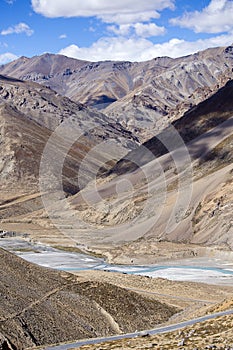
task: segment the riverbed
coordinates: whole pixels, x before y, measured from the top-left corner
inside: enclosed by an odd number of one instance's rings
[[[221,259],[204,257],[197,257],[190,259],[184,259],[175,261],[169,261],[158,264],[144,266],[124,265],[110,265],[103,259],[80,253],[63,251],[41,244],[37,244],[23,240],[6,238],[0,240],[0,247],[1,247],[13,252],[22,258],[28,261],[45,267],[52,268],[69,272],[75,272],[85,270],[102,270],[114,272],[119,272],[127,274],[143,275],[153,278],[164,278],[179,281],[187,281],[200,282],[212,284],[229,285],[233,285],[233,261],[227,260],[222,261]]]

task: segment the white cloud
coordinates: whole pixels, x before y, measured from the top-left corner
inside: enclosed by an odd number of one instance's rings
[[[118,26],[112,25],[113,26],[108,26],[107,29],[120,36],[126,36],[129,34],[135,34],[140,37],[147,38],[153,36],[163,35],[166,31],[164,27],[160,27],[153,23],[143,24],[145,23],[136,23],[131,25],[129,24],[123,24]]]
[[[6,0],[4,1],[10,5],[11,5],[16,1],[14,0]]]
[[[128,39],[123,37],[114,37],[116,38],[109,37],[100,39],[89,47],[79,47],[76,45],[71,45],[61,50],[59,53],[74,58],[92,61],[113,60],[145,61],[161,56],[179,57],[194,53],[198,51],[206,49],[210,47],[225,46],[230,45],[232,41],[232,33],[227,34],[207,39],[202,39],[191,42],[175,38],[167,42],[160,44],[154,44],[149,40],[142,38],[132,38]]]
[[[83,47],[81,48],[76,45],[71,45],[63,49],[59,53],[64,55],[80,59],[92,61],[111,60],[130,60],[134,61],[138,59],[141,55],[143,50],[151,48],[151,42],[144,39],[139,39],[137,40],[132,38],[128,39],[123,37],[111,38],[113,37],[107,37],[99,40],[93,44],[89,47]]]
[[[115,34],[122,36],[125,36],[129,34],[132,27],[130,24],[123,24],[118,26],[112,25],[113,26],[108,26],[107,29]]]
[[[89,29],[89,31],[94,33],[96,30],[93,26],[90,26]]]
[[[154,23],[145,24],[141,23],[136,23],[134,26],[136,34],[141,37],[148,37],[162,35],[166,32],[164,31],[166,31],[164,27],[160,27],[158,26]]]
[[[232,36],[233,32],[225,35],[220,35],[212,38],[206,39],[200,39],[196,41],[187,41],[175,38],[167,42],[160,44],[156,44],[151,47],[148,51],[143,54],[148,57],[147,59],[160,56],[179,57],[185,56],[211,47],[226,46],[230,45],[232,41]]]
[[[116,60],[145,61],[160,56],[180,57],[186,55],[211,47],[228,45],[232,43],[233,23],[232,17],[233,9],[233,0],[211,0],[208,6],[201,11],[189,12],[178,18],[171,19],[172,24],[190,28],[197,32],[219,33],[228,32],[228,33],[206,39],[200,39],[196,41],[188,41],[176,38],[160,44],[155,44],[146,38],[165,34],[166,28],[158,26],[154,23],[154,19],[159,18],[161,10],[174,8],[175,0],[118,0],[114,1],[106,0],[31,0],[32,6],[34,11],[44,16],[52,18],[59,17],[95,17],[108,24],[107,29],[116,35],[113,37],[103,37],[88,47],[80,47],[74,44],[64,48],[58,53],[73,57],[91,61]]]
[[[1,31],[1,35],[18,34],[24,33],[28,36],[31,36],[34,32],[28,25],[22,22],[18,24],[14,26],[13,26]]]
[[[53,18],[54,17],[88,17],[95,16],[107,23],[116,23],[120,24],[135,23],[141,21],[147,21],[153,18],[159,18],[159,12],[167,8],[173,9],[175,0],[142,0],[138,1],[132,0],[119,0],[115,1],[105,0],[62,0],[31,0],[32,6],[34,11],[47,17]]]
[[[120,25],[134,24],[135,23],[140,22],[144,22],[161,17],[157,11],[148,11],[136,12],[134,13],[133,11],[129,13],[120,13],[110,14],[99,16],[102,20],[103,22],[108,23],[116,23]]]
[[[61,34],[59,37],[59,39],[66,39],[67,37],[67,35],[65,34]]]
[[[182,27],[193,29],[197,33],[203,32],[206,33],[216,33],[227,32],[233,28],[233,0],[211,0],[208,6],[201,11],[187,12],[183,16],[171,19],[170,22],[174,25],[178,25]]]
[[[115,1],[105,0],[68,0],[31,0],[32,6],[35,12],[39,13],[47,17],[95,17],[105,23],[109,24],[106,29],[118,36],[133,37],[129,44],[135,40],[134,37],[147,38],[153,36],[163,35],[166,31],[164,27],[160,27],[151,21],[160,17],[160,11],[170,8],[170,9],[174,9],[175,0],[142,0],[138,1],[132,0],[119,0]],[[105,43],[111,41],[119,47],[120,43],[123,39],[116,38],[108,39],[104,38],[99,41],[100,45],[93,43],[93,47],[97,49],[95,57],[103,55],[98,51],[102,51],[102,45],[106,51],[107,50],[108,57],[112,57],[111,50],[112,44],[109,49]],[[80,49],[77,45],[72,45],[65,51],[71,52],[78,51],[81,55],[85,55],[85,52],[89,50],[88,48]],[[128,56],[126,52],[124,56]]]
[[[11,53],[7,52],[8,53],[0,54],[0,63],[1,65],[4,64],[8,63],[18,58],[17,56]]]

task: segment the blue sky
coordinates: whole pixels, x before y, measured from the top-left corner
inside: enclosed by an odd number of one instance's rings
[[[230,45],[233,41],[233,0],[117,0],[113,1],[109,0],[0,0],[0,65],[22,56],[32,57],[46,52],[63,54],[68,56],[91,61],[108,60],[119,60],[142,61],[151,59],[160,56],[178,57],[199,51],[209,47]]]

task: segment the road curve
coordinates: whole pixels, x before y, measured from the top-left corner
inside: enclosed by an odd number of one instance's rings
[[[57,345],[53,345],[42,348],[45,350],[65,350],[70,349],[77,348],[84,345],[96,344],[104,342],[124,339],[131,338],[135,338],[139,336],[148,335],[152,335],[166,333],[184,328],[184,327],[193,325],[197,323],[202,322],[222,316],[229,315],[233,314],[233,309],[229,309],[229,310],[221,312],[211,314],[201,317],[193,319],[176,324],[166,326],[158,328],[130,333],[125,334],[106,337],[89,339],[76,341],[76,342]]]

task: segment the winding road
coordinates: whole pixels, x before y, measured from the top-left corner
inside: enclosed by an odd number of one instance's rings
[[[42,349],[47,350],[64,350],[76,348],[80,347],[84,345],[96,344],[109,341],[122,340],[120,339],[134,338],[142,336],[160,334],[178,330],[183,328],[187,326],[192,326],[192,325],[219,317],[233,314],[233,309],[225,311],[211,314],[205,316],[193,319],[179,323],[158,328],[142,331],[131,333],[112,336],[106,337],[89,339],[76,341],[77,342],[49,346]]]

